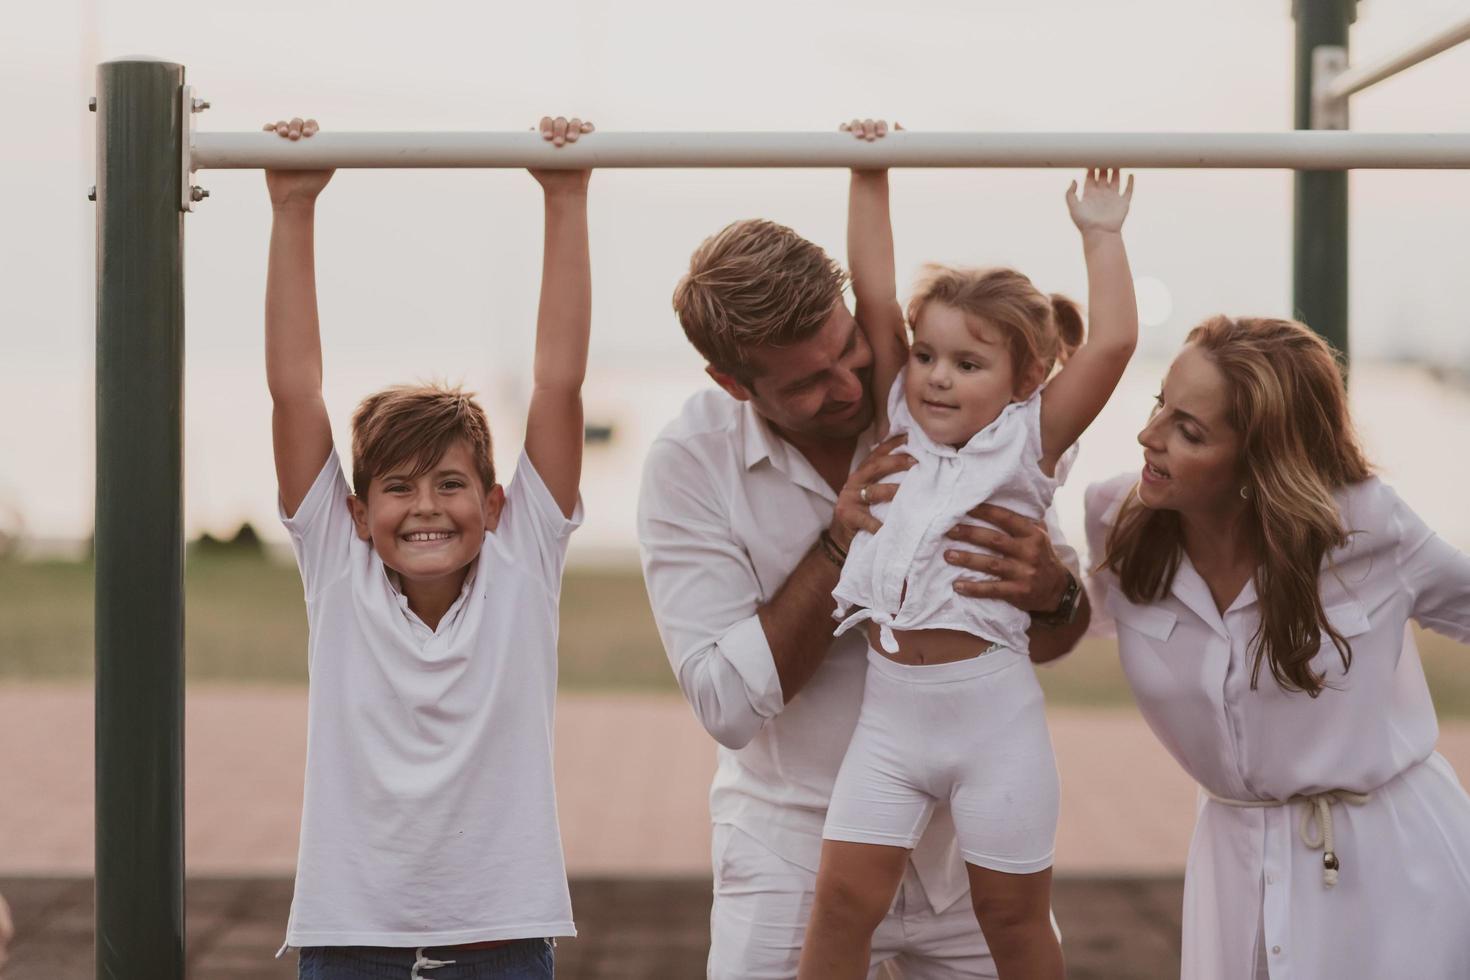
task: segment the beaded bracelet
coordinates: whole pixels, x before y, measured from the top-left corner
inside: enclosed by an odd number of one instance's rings
[[[846,551],[838,545],[831,535],[829,530],[824,529],[819,536],[818,542],[825,557],[840,569],[844,566],[847,555]]]

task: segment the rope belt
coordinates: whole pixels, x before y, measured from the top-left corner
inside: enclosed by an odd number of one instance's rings
[[[421,969],[434,969],[455,964],[456,960],[438,960],[426,957],[425,951],[426,947],[418,947],[415,952],[416,960],[412,965],[411,980],[426,980],[420,972]]]
[[[1217,803],[1240,808],[1269,808],[1300,803],[1304,805],[1299,831],[1300,840],[1310,849],[1323,849],[1323,887],[1331,888],[1338,882],[1340,862],[1335,851],[1331,805],[1338,803],[1360,806],[1372,800],[1372,793],[1360,794],[1341,789],[1331,790],[1316,794],[1294,796],[1285,801],[1269,800],[1237,800],[1219,796],[1205,788],[1206,794]]]

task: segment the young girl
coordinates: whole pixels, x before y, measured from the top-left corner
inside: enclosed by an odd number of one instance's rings
[[[1125,369],[1137,339],[1136,305],[1120,230],[1131,200],[1132,180],[1120,191],[1118,171],[1090,171],[1079,199],[1075,181],[1066,195],[1072,218],[1082,235],[1089,280],[1090,336],[1068,357],[1065,349],[1081,340],[1081,320],[1074,303],[1042,293],[1017,271],[928,268],[908,306],[911,348],[896,298],[886,172],[852,172],[848,247],[859,320],[875,352],[873,388],[880,425],[908,433],[905,449],[918,463],[902,475],[878,533],[854,538],[836,591],[840,632],[865,622],[871,646],[863,709],[831,797],[814,903],[799,969],[801,978],[866,977],[872,931],[892,902],[909,855],[938,801],[950,804],[971,884],[973,908],[1002,979],[1063,977],[1061,948],[1050,920],[1050,883],[1059,790],[1040,689],[1028,659],[1028,614],[1002,601],[962,598],[953,587],[961,572],[944,561],[947,532],[985,501],[1040,521],[1051,502],[1063,457],[1102,408]],[[1066,366],[1047,382],[1059,358]]]

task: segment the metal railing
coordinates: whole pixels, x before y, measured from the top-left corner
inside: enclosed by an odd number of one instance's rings
[[[1323,87],[1322,96],[1328,99],[1343,99],[1470,39],[1470,15],[1397,54],[1368,65],[1345,70]]]
[[[524,132],[325,132],[291,143],[270,132],[194,133],[189,169],[438,168],[809,168],[915,167],[932,168],[1081,168],[1098,165],[1134,168],[1263,168],[1312,170],[1470,168],[1470,133],[1411,134],[1295,131],[1272,133],[895,133],[870,144],[840,132],[733,132],[595,133],[555,150],[537,134]]]

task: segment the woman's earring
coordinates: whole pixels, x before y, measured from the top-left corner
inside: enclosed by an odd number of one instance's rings
[[[1248,485],[1241,485],[1239,492],[1240,497],[1244,500],[1248,500],[1250,496],[1249,488]]]

